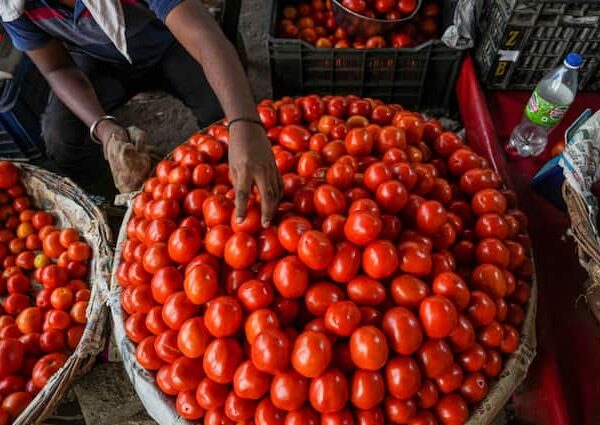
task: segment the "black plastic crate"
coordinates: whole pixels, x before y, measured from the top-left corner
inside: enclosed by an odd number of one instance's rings
[[[489,89],[531,90],[552,69],[560,64],[568,52],[573,51],[580,54],[585,58],[579,73],[579,90],[600,90],[600,0],[493,0],[484,2],[485,6],[478,24],[478,31],[475,58],[482,82]]]
[[[275,0],[271,0],[267,3],[269,32],[268,47],[274,98],[312,93],[321,94],[353,94],[363,97],[371,97],[390,103],[398,103],[408,108],[439,113],[448,113],[455,82],[463,54],[461,51],[449,48],[440,41],[430,41],[418,47],[402,49],[387,48],[381,49],[325,49],[317,48],[299,39],[276,38],[277,20],[280,6],[288,3]]]

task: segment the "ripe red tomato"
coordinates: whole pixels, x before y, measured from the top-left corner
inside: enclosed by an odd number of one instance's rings
[[[274,328],[267,328],[257,335],[251,348],[251,357],[252,361],[258,370],[272,374],[286,369],[290,361],[291,349],[289,340],[285,333],[278,329]]]
[[[425,375],[430,378],[435,378],[443,374],[453,363],[453,357],[451,349],[444,340],[436,339],[431,339],[425,341],[418,350],[418,359],[420,363],[421,369]]]
[[[276,408],[286,411],[294,411],[302,407],[308,399],[308,389],[309,383],[307,379],[294,370],[290,370],[277,373],[273,378],[270,388],[270,397],[273,404]]]
[[[345,376],[337,369],[332,368],[311,381],[309,391],[309,401],[313,408],[322,414],[338,412],[345,406],[349,398],[349,393],[348,384]]]
[[[295,341],[291,357],[291,363],[294,369],[303,376],[310,378],[314,378],[320,375],[326,370],[330,363],[332,358],[332,348],[331,343],[325,334],[320,332],[306,331],[299,335]]]
[[[383,368],[387,361],[389,352],[386,337],[377,327],[371,326],[365,326],[357,329],[353,332],[350,338],[350,353],[353,363],[358,367],[362,369],[374,371]]]
[[[382,329],[387,337],[391,349],[397,353],[405,355],[409,355],[417,351],[423,340],[423,333],[419,322],[416,316],[409,310],[403,307],[393,307],[384,314],[382,324]]]
[[[273,282],[275,287],[282,296],[289,298],[298,298],[302,296],[308,287],[308,271],[306,267],[298,257],[294,256],[288,256],[278,261],[273,273]]]
[[[313,230],[304,233],[300,238],[297,245],[298,257],[306,266],[313,270],[325,270],[332,260],[334,256],[334,246],[327,236],[321,232]]]
[[[57,353],[48,354],[38,360],[33,368],[32,377],[32,382],[37,388],[42,389],[48,381],[66,362],[68,357],[65,353],[55,352]]]
[[[333,334],[346,337],[351,335],[358,326],[360,322],[361,316],[360,311],[356,305],[350,301],[336,301],[327,308],[324,319],[325,328]]]

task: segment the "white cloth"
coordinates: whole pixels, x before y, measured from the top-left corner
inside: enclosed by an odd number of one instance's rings
[[[131,63],[131,59],[128,53],[125,32],[125,27],[124,16],[122,6],[120,0],[82,0],[88,10],[95,21],[108,37],[120,53]],[[26,0],[0,0],[0,16],[4,22],[9,22],[17,19],[23,14]]]

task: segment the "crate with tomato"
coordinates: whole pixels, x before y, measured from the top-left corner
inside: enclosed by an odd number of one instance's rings
[[[354,94],[359,96],[379,99],[389,103],[397,103],[416,110],[448,113],[450,106],[452,92],[463,52],[448,47],[439,39],[444,27],[444,17],[451,16],[449,2],[404,0],[394,3],[394,8],[390,8],[391,2],[384,1],[369,3],[363,1],[347,0],[334,3],[322,0],[282,1],[271,0],[267,5],[268,47],[274,98],[308,93],[327,94]],[[344,15],[334,14],[334,10],[340,10],[347,15],[373,16],[384,25],[381,30],[368,35],[360,31],[356,32],[344,23]],[[403,19],[414,14],[414,18],[388,26],[385,19]]]

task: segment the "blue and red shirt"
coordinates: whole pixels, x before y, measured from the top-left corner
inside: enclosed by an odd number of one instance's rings
[[[51,0],[26,0],[24,13],[17,20],[2,22],[17,49],[24,51],[32,50],[42,47],[52,38],[62,41],[70,50],[82,52],[103,61],[115,63],[127,63],[126,59],[117,49],[105,33],[97,24],[81,0],[76,0],[75,8],[70,8]],[[163,22],[171,10],[183,0],[121,0],[126,27],[127,48],[133,64],[137,66],[150,66],[158,62],[167,48],[174,42],[174,38]]]

